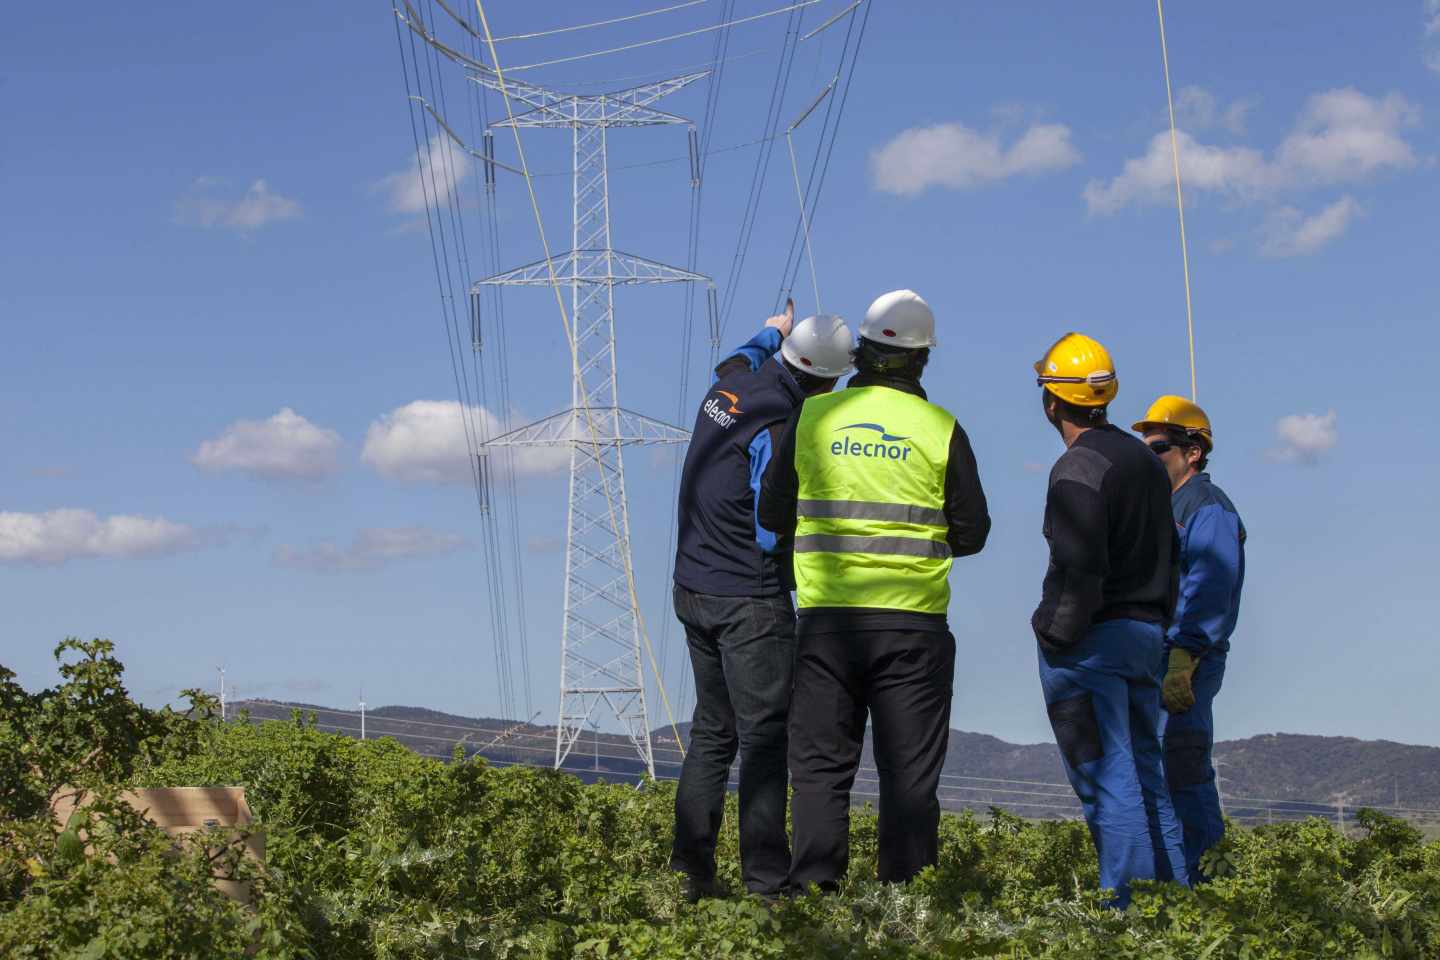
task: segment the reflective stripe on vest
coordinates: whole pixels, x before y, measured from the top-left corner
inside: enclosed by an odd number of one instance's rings
[[[945,614],[949,598],[948,575],[951,562],[943,504],[945,475],[954,419],[948,412],[915,396],[882,386],[848,389],[807,399],[796,428],[796,467],[799,480],[795,550],[797,597],[799,607],[855,607]]]

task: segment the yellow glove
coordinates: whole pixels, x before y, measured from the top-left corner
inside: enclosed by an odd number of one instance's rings
[[[1192,677],[1198,663],[1194,656],[1182,648],[1175,647],[1170,650],[1167,670],[1162,683],[1162,700],[1167,711],[1173,714],[1185,712],[1195,704],[1195,698],[1192,687]]]

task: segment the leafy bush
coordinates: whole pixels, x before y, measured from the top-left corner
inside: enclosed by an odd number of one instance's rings
[[[771,907],[749,897],[685,905],[668,863],[674,785],[584,785],[568,775],[526,767],[491,768],[482,760],[434,762],[387,740],[361,742],[317,731],[312,720],[296,714],[290,722],[216,723],[211,700],[191,690],[189,712],[144,710],[127,697],[109,643],[68,641],[57,648],[62,684],[31,695],[0,667],[0,951],[5,958],[257,957],[338,960],[522,957],[1205,958],[1440,958],[1440,844],[1424,844],[1413,827],[1370,811],[1361,813],[1361,837],[1347,839],[1319,820],[1250,830],[1233,829],[1206,862],[1217,879],[1199,890],[1142,883],[1128,912],[1106,910],[1087,830],[1076,822],[1027,822],[1004,812],[942,818],[940,864],[903,888],[863,880],[874,874],[875,818],[866,810],[852,817],[853,876],[834,897],[815,894]],[[234,851],[175,845],[114,799],[125,786],[242,784],[267,838],[267,864],[260,871]],[[82,785],[96,799],[74,823],[54,825],[47,808],[62,784]],[[255,906],[244,908],[217,894],[208,880],[219,867],[255,883]],[[740,888],[733,799],[719,853],[723,880]]]

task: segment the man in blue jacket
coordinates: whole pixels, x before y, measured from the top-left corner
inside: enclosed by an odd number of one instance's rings
[[[739,825],[742,878],[749,892],[773,898],[783,891],[791,862],[786,832],[787,728],[795,653],[795,616],[790,594],[793,584],[789,543],[758,524],[756,505],[759,484],[789,417],[807,396],[826,392],[851,369],[853,338],[842,319],[831,316],[810,317],[793,326],[793,303],[784,314],[768,320],[764,329],[718,366],[715,379],[697,414],[679,488],[677,551],[674,572],[674,608],[685,629],[695,680],[696,698],[690,740],[677,791],[671,867],[684,874],[688,900],[724,893],[715,878],[715,851],[731,764],[739,752]]]
[[[1237,622],[1245,569],[1245,528],[1228,496],[1204,472],[1214,443],[1209,418],[1199,406],[1178,396],[1162,396],[1133,427],[1160,459],[1171,479],[1173,511],[1181,542],[1181,583],[1174,619],[1167,633],[1168,664],[1161,695],[1168,714],[1164,736],[1166,778],[1183,830],[1186,862],[1192,884],[1203,881],[1199,865],[1202,854],[1222,839],[1224,826],[1212,757],[1214,733],[1212,704],[1222,685],[1230,639]]]

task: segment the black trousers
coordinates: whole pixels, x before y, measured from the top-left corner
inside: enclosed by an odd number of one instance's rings
[[[813,883],[831,889],[848,871],[850,794],[860,758],[868,711],[871,719],[874,757],[879,773],[878,876],[881,881],[904,882],[938,859],[939,807],[937,789],[947,749],[955,651],[954,637],[947,631],[881,630],[812,634],[801,627],[790,726],[789,763],[793,787],[792,810],[794,852],[789,882],[803,888]]]
[[[715,875],[715,847],[722,820],[730,767],[739,752],[739,833],[742,879],[750,892],[771,895],[784,889],[791,860],[786,831],[787,778],[786,773],[787,727],[795,651],[795,616],[789,593],[759,598],[707,596],[675,585],[673,606],[685,629],[694,673],[696,697],[690,740],[677,791],[671,867],[703,880]]]

